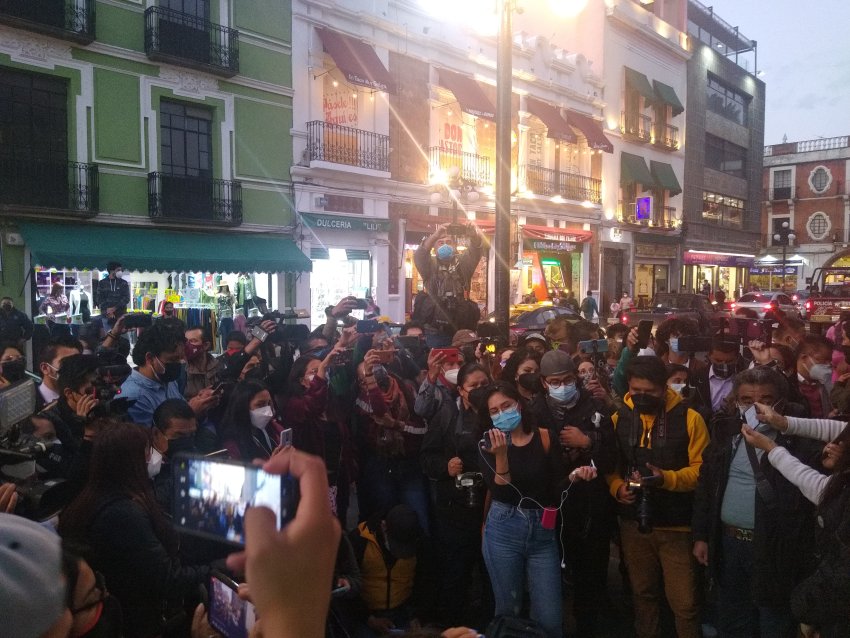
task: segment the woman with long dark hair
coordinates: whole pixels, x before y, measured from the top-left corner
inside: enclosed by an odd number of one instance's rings
[[[508,359],[502,371],[500,380],[514,386],[522,397],[525,402],[531,401],[535,395],[543,391],[539,373],[541,356],[525,347],[521,347],[516,349]]]
[[[467,363],[459,369],[457,381],[459,403],[446,401],[443,408],[430,419],[420,452],[420,462],[431,485],[436,544],[440,557],[438,605],[439,622],[447,626],[478,626],[474,619],[464,615],[471,578],[475,565],[480,562],[481,522],[483,517],[486,487],[479,469],[479,442],[482,436],[475,400],[491,382],[485,367],[477,363]]]
[[[256,458],[265,459],[270,458],[274,450],[280,443],[280,436],[283,428],[276,418],[275,406],[269,389],[263,382],[249,379],[241,381],[235,386],[230,396],[227,409],[222,420],[223,426],[221,437],[223,445],[228,451],[231,458],[250,461]]]
[[[566,480],[559,443],[551,440],[548,430],[535,425],[518,391],[510,384],[499,382],[482,391],[479,415],[486,446],[480,455],[480,467],[492,496],[492,502],[483,529],[483,556],[492,582],[496,615],[519,616],[526,583],[530,594],[531,619],[539,623],[551,638],[562,637],[562,606],[560,564],[555,528],[562,490]],[[580,468],[570,478],[589,478],[584,474],[592,468]]]
[[[177,536],[156,501],[149,475],[151,452],[149,434],[142,426],[116,421],[100,432],[94,441],[87,484],[82,491],[60,516],[59,531],[62,536],[90,548],[92,568],[104,575],[110,591],[122,604],[125,633],[128,638],[159,636],[166,622],[182,610],[183,597],[196,593],[198,585],[205,582],[209,570],[207,566],[186,567],[181,564],[177,556]]]

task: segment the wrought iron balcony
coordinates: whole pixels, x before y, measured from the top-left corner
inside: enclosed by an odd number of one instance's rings
[[[309,121],[307,125],[308,140],[307,151],[309,161],[320,161],[385,172],[389,172],[389,155],[390,145],[389,136],[363,130],[327,123],[323,121]]]
[[[461,178],[465,181],[480,186],[493,184],[491,173],[489,157],[466,152],[454,152],[438,147],[428,147],[429,165],[432,172],[439,171],[446,173],[453,168],[459,169]]]
[[[0,0],[0,22],[9,25],[54,36],[60,38],[86,44],[91,43],[95,38],[95,0]]]
[[[634,140],[646,142],[650,141],[652,130],[652,120],[650,116],[635,112],[622,112],[621,117],[621,132],[625,135]]]
[[[658,229],[668,231],[673,231],[681,228],[681,223],[676,217],[677,208],[664,206],[659,209],[656,208],[649,219],[637,219],[635,214],[636,212],[636,202],[624,202],[620,201],[618,204],[618,211],[617,215],[618,221],[624,224]]]
[[[57,209],[85,216],[97,214],[99,205],[99,174],[97,165],[72,162],[62,162],[20,159],[0,155],[0,205],[41,209]]]
[[[679,128],[672,125],[657,123],[655,127],[654,140],[654,145],[671,150],[678,150],[680,146]]]
[[[584,202],[589,201],[595,204],[601,204],[601,180],[573,173],[559,171],[531,165],[526,165],[524,168],[526,185],[528,189],[539,195],[550,196],[560,196],[566,199]]]
[[[150,7],[145,12],[145,54],[151,59],[190,67],[227,77],[231,77],[239,72],[239,34],[238,30],[219,25],[193,15],[161,7]]]
[[[149,217],[154,220],[179,222],[184,221],[198,221],[225,226],[236,226],[242,224],[242,182],[210,178],[172,175],[160,172],[148,173],[148,197]]]

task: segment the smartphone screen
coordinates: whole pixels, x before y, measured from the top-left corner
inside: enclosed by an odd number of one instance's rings
[[[293,477],[269,474],[254,465],[195,456],[178,456],[175,460],[173,523],[184,531],[209,538],[213,538],[240,546],[244,545],[244,517],[247,509],[254,506],[269,507],[275,514],[279,530],[294,517],[298,502],[298,484]]]
[[[256,620],[255,608],[252,604],[239,598],[236,589],[236,584],[226,577],[216,573],[212,573],[210,581],[210,588],[208,618],[210,625],[216,630],[227,638],[248,638]]]

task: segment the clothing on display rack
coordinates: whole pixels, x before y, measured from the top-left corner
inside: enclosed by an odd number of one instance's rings
[[[219,321],[218,327],[220,338],[220,349],[223,351],[226,347],[227,334],[233,330],[234,303],[235,299],[231,293],[227,284],[220,284],[216,298],[217,309]]]
[[[70,315],[81,315],[83,323],[89,322],[91,314],[89,295],[84,291],[80,285],[77,288],[71,291],[69,299],[70,307],[69,311]]]
[[[255,305],[254,298],[256,295],[256,290],[253,275],[249,276],[244,274],[239,276],[237,283],[237,296],[236,294],[237,305],[241,307],[245,316],[247,317],[249,309]]]
[[[216,309],[207,305],[185,304],[175,304],[175,317],[183,322],[187,329],[198,328],[208,329],[212,337],[212,343],[215,344],[219,342],[219,325],[216,313]]]

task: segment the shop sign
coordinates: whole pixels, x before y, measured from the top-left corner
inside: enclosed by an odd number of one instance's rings
[[[301,216],[305,224],[309,227],[328,230],[355,231],[384,232],[388,232],[390,228],[390,220],[386,219],[370,218],[360,218],[344,216],[307,213],[302,213]]]
[[[683,260],[686,265],[713,265],[723,267],[751,267],[755,260],[751,257],[736,255],[722,255],[700,252],[685,252],[683,256]]]
[[[323,105],[324,119],[326,123],[357,128],[358,122],[358,101],[355,94],[349,88],[342,85],[333,86],[333,79],[329,73],[325,77],[323,87]]]
[[[569,252],[576,249],[576,244],[563,241],[552,240],[531,238],[526,237],[523,241],[523,247],[528,250],[552,252]]]
[[[677,258],[678,254],[678,246],[674,245],[635,243],[635,255],[639,257],[647,257],[673,259]]]
[[[773,267],[751,267],[748,272],[752,275],[775,275],[782,276],[782,266],[775,266]],[[792,275],[797,274],[797,266],[787,266],[785,269],[785,274]]]

